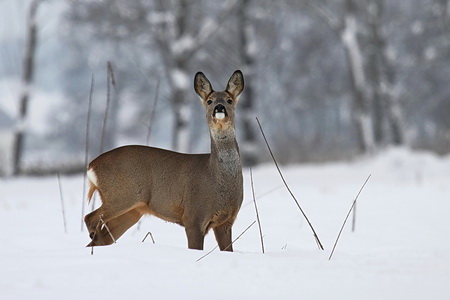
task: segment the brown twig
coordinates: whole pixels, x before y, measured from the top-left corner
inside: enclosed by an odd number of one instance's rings
[[[226,247],[224,248],[226,249],[234,244],[234,242],[238,240],[242,235],[256,223],[256,221],[253,221],[243,232]],[[210,254],[216,249],[218,248],[218,245],[211,250],[207,253],[195,261],[197,262],[199,261]]]
[[[360,189],[350,209],[347,214],[345,219],[341,227],[335,242],[329,257],[328,260],[330,260],[334,252],[344,227],[350,214],[352,210],[356,204],[356,202],[360,194],[364,188],[371,176],[371,174],[370,174]]]
[[[297,206],[307,222],[312,231],[317,244],[320,250],[324,250],[323,246],[320,240],[311,223],[303,210],[300,205],[293,193],[290,189],[282,173],[278,164],[270,147],[268,142],[261,125],[258,118],[256,118],[259,127],[267,147],[274,162],[280,176],[286,188],[295,202]]]
[[[254,190],[253,177],[252,173],[252,169],[250,166],[250,173],[251,185],[253,200],[255,208],[256,214],[259,230],[261,243],[262,253],[264,254],[265,252],[263,238],[262,230],[260,221],[259,214],[257,206],[255,194]]]

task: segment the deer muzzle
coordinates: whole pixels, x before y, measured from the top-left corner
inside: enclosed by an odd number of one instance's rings
[[[219,120],[223,119],[228,116],[227,110],[226,109],[224,105],[220,104],[218,104],[214,109],[213,113],[213,117]]]

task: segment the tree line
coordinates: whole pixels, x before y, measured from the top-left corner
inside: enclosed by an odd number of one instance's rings
[[[209,147],[201,114],[192,89],[192,75],[201,69],[219,82],[235,69],[242,69],[246,79],[246,86],[238,112],[238,130],[243,160],[249,166],[268,160],[254,117],[259,116],[282,163],[350,158],[361,153],[374,153],[391,145],[430,149],[442,154],[450,150],[449,89],[446,79],[450,70],[449,4],[447,0],[403,1],[368,0],[236,1],[173,0],[169,1],[137,0],[88,1],[76,0],[68,4],[62,19],[68,24],[63,39],[71,58],[62,71],[64,93],[68,95],[67,106],[74,108],[72,123],[84,123],[85,108],[80,105],[79,85],[84,78],[88,90],[89,73],[104,74],[95,77],[99,95],[106,94],[105,64],[109,60],[115,68],[117,84],[110,116],[109,147],[117,146],[118,141],[138,139],[143,136],[150,121],[151,102],[158,88],[158,106],[154,114],[152,140],[177,151],[203,151]],[[64,124],[48,136],[58,137],[58,142],[81,154],[83,146],[83,134]],[[100,123],[104,103],[93,107],[93,122]],[[94,140],[99,140],[98,133],[92,135]],[[76,139],[77,146],[69,146]]]

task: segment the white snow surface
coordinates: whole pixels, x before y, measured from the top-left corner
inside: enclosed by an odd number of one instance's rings
[[[450,288],[450,157],[437,157],[428,153],[414,153],[404,149],[391,149],[372,158],[365,158],[352,162],[311,165],[282,166],[282,170],[287,181],[316,230],[326,250],[319,251],[310,230],[295,204],[284,187],[273,164],[267,164],[253,169],[254,185],[264,238],[266,253],[262,255],[258,228],[256,224],[234,243],[235,253],[226,253],[216,250],[198,262],[195,261],[216,246],[212,231],[206,238],[204,251],[188,250],[183,228],[152,217],[145,217],[139,226],[134,226],[113,245],[92,249],[83,247],[90,241],[85,228],[81,232],[82,176],[62,177],[63,199],[67,221],[67,233],[65,233],[57,177],[4,179],[0,181],[0,299],[362,299],[449,299]],[[244,201],[234,228],[234,238],[256,219],[249,179],[249,171],[244,169],[245,183]],[[351,217],[346,225],[332,259],[328,258],[340,227],[358,191],[369,174],[373,174],[357,201],[356,232],[351,232]],[[150,237],[140,242],[150,230],[157,244],[152,243]]]

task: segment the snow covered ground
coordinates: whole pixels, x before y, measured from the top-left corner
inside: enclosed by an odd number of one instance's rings
[[[141,224],[130,229],[115,245],[95,248],[92,256],[90,248],[83,247],[90,241],[86,229],[81,230],[82,176],[61,177],[68,230],[65,234],[57,178],[21,178],[0,181],[0,299],[7,299],[448,299],[450,292],[450,157],[442,158],[426,153],[413,153],[404,149],[393,149],[374,157],[351,162],[319,165],[282,166],[285,178],[314,226],[326,250],[319,251],[310,230],[282,183],[273,164],[268,164],[254,169],[253,174],[266,251],[261,253],[258,228],[256,224],[235,243],[235,253],[214,252],[198,262],[195,261],[216,245],[212,232],[206,237],[205,251],[187,250],[183,227],[161,221],[153,217],[146,217]],[[342,222],[356,194],[369,174],[373,175],[359,197],[357,209],[356,232],[352,233],[348,222],[333,257],[329,262],[328,257]],[[256,219],[251,194],[248,170],[244,170],[246,181],[244,202],[234,228],[235,237]],[[149,230],[155,239],[156,245],[148,238],[141,242]]]

